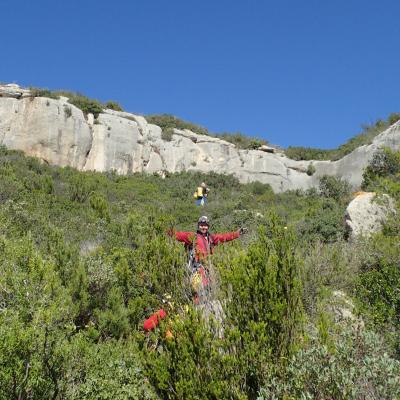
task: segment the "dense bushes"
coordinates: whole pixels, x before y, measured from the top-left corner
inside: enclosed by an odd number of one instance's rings
[[[81,110],[82,110],[85,115],[92,113],[96,119],[100,113],[106,108],[111,109],[117,111],[123,111],[122,106],[118,103],[114,101],[109,101],[105,103],[101,103],[100,101],[90,98],[79,93],[68,91],[56,90],[58,91],[53,91],[46,89],[34,88],[30,88],[31,95],[34,97],[45,97],[55,99],[57,99],[61,96],[67,97],[69,102],[74,105]]]
[[[376,235],[369,241],[369,245],[363,254],[355,292],[360,302],[360,307],[376,329],[381,329],[384,325],[388,340],[392,341],[400,355],[400,268],[400,250],[399,245],[400,223],[400,211],[399,207],[400,195],[400,152],[394,152],[384,147],[376,152],[364,172],[363,186],[366,190],[388,193],[397,204],[397,212],[389,217],[389,219],[385,224],[382,233]]]
[[[138,350],[133,342],[99,342],[97,331],[118,336],[114,330],[104,330],[101,321],[97,326],[94,320],[86,321],[87,326],[78,325],[82,305],[87,311],[92,298],[83,294],[88,281],[73,278],[68,286],[63,285],[57,274],[56,266],[52,261],[46,260],[38,253],[29,237],[18,240],[7,240],[2,237],[0,247],[0,333],[2,338],[0,345],[0,398],[8,399],[49,398],[66,398],[87,399],[108,398],[111,392],[115,398],[125,399],[127,395],[142,398],[156,398],[148,385],[144,382]],[[113,311],[112,317],[119,327],[123,320],[110,303],[114,295],[108,295],[109,312]],[[118,310],[123,303],[118,300]]]
[[[241,149],[257,149],[262,145],[267,144],[267,141],[257,138],[250,137],[239,132],[233,133],[229,133],[225,132],[220,134],[213,134],[203,127],[183,120],[170,114],[156,114],[154,115],[147,115],[146,118],[147,122],[161,127],[162,131],[162,138],[167,141],[171,140],[174,128],[182,130],[187,129],[197,134],[217,137],[234,144]]]
[[[350,326],[344,326],[335,336],[335,348],[330,350],[320,338],[314,338],[290,360],[287,369],[283,375],[272,376],[265,387],[260,390],[259,400],[276,399],[336,399],[341,400],[376,399],[396,399],[400,394],[400,362],[389,357],[379,336],[370,332],[358,331]]]
[[[319,149],[297,146],[289,146],[285,151],[286,156],[295,160],[337,160],[343,157],[362,145],[370,144],[377,135],[399,120],[400,120],[400,113],[391,113],[388,117],[386,121],[382,120],[377,120],[374,124],[362,126],[363,132],[355,136],[348,140],[345,144],[341,145],[336,149],[329,150]]]
[[[368,247],[364,248],[360,258],[360,272],[357,277],[354,293],[359,302],[359,306],[368,321],[378,330],[383,331],[387,339],[394,347],[400,356],[400,267],[400,252],[398,236],[386,236],[379,233],[368,242]]]
[[[45,97],[49,98],[58,99],[59,97],[58,95],[51,91],[47,89],[41,88],[30,87],[29,89],[33,97]]]
[[[343,179],[332,176],[325,175],[320,178],[319,185],[319,191],[322,197],[334,199],[337,202],[347,203],[349,200],[350,190],[350,186],[347,181],[343,180]]]
[[[171,141],[174,133],[173,128],[167,128],[163,129],[161,134],[161,138],[166,141]]]
[[[159,398],[148,382],[144,373],[144,369],[141,365],[140,354],[135,343],[131,341],[120,341],[112,340],[95,343],[85,335],[79,334],[73,338],[70,346],[69,359],[69,368],[65,377],[65,398],[78,400],[85,399],[89,400],[106,399],[122,400],[131,399],[155,400]]]
[[[224,140],[234,144],[236,146],[241,149],[258,149],[259,147],[268,143],[266,140],[245,135],[239,132],[233,133],[224,132],[216,135],[218,137]]]
[[[285,151],[285,155],[289,158],[296,160],[328,160],[332,158],[332,150],[319,149],[307,147],[297,146],[289,146]]]
[[[396,183],[400,183],[400,152],[395,152],[387,148],[381,148],[374,154],[363,175],[363,182],[362,187],[365,189],[370,189],[374,187],[380,187],[384,183],[389,184],[391,183],[382,179],[383,178],[388,178]]]
[[[155,114],[153,115],[146,115],[147,122],[158,126],[164,131],[164,130],[176,128],[182,130],[186,129],[190,130],[195,133],[202,135],[210,135],[207,129],[195,124],[188,122],[169,114]]]
[[[265,397],[308,395],[328,381],[319,398],[327,398],[337,395],[336,388],[343,384],[349,394],[361,382],[358,373],[344,377],[339,371],[347,366],[365,371],[365,364],[373,373],[371,390],[383,396],[395,387],[391,378],[382,383],[381,377],[398,367],[391,357],[366,357],[356,340],[331,334],[331,326],[324,340],[310,337],[310,331],[325,318],[320,306],[333,290],[341,289],[354,294],[368,327],[387,330],[387,346],[378,345],[389,354],[398,339],[398,248],[395,222],[390,222],[382,235],[364,244],[348,244],[340,240],[346,195],[345,183],[327,178],[319,190],[273,194],[269,186],[257,182],[242,186],[232,175],[191,173],[169,174],[164,178],[140,174],[121,176],[114,173],[103,174],[50,167],[20,153],[0,148],[0,382],[0,398],[161,398],[213,398],[254,399],[262,386]],[[216,296],[223,308],[222,327],[214,321],[205,322],[198,309],[192,306],[185,248],[164,233],[170,228],[192,232],[199,214],[211,216],[213,232],[230,231],[246,225],[250,234],[226,246],[217,246],[213,261],[217,286]],[[168,320],[153,334],[145,337],[141,328],[144,319],[160,308],[165,294],[171,295],[174,304]],[[192,192],[202,180],[211,188],[206,209],[194,206]],[[394,190],[398,184],[395,172],[372,182],[390,182]],[[328,361],[336,369],[323,369]],[[347,361],[345,351],[354,357]],[[164,337],[169,330],[173,336]]]
[[[186,311],[180,309],[180,314],[170,321],[168,327],[163,327],[159,339],[152,338],[159,341],[155,350],[144,349],[148,372],[151,380],[158,390],[162,398],[169,399],[207,399],[240,398],[240,389],[232,373],[232,369],[228,362],[229,354],[224,355],[221,344],[214,336],[209,327],[205,324],[198,311],[190,308]],[[169,339],[164,336],[168,328],[172,332],[173,338]]]
[[[348,183],[341,179],[330,176],[323,176],[320,180],[318,190],[313,189],[309,191],[307,196],[308,206],[302,219],[296,227],[302,239],[306,242],[313,241],[321,241],[325,243],[331,243],[344,238],[346,234],[346,229],[344,221],[345,208],[349,200],[350,188]]]
[[[222,296],[227,303],[225,308],[226,318],[223,322],[219,321],[211,322],[207,325],[200,316],[199,312],[190,308],[186,311],[178,308],[177,315],[168,322],[162,331],[160,339],[167,330],[171,330],[175,339],[161,339],[162,353],[145,352],[150,376],[163,397],[172,399],[255,398],[260,385],[268,376],[269,370],[278,368],[293,351],[302,328],[302,317],[300,271],[300,262],[294,254],[293,248],[295,244],[293,234],[284,229],[283,225],[273,215],[267,227],[260,228],[258,239],[248,250],[233,258],[230,268],[226,269],[226,258],[220,258],[221,283],[224,287]],[[224,333],[224,340],[218,340],[222,329]]]
[[[226,293],[224,297],[228,302],[226,309],[227,326],[226,333],[227,340],[231,342],[230,349],[235,355],[235,362],[240,385],[251,399],[262,384],[267,378],[269,370],[278,367],[282,360],[291,355],[297,342],[302,329],[301,320],[302,313],[300,271],[301,263],[295,254],[295,240],[293,234],[285,228],[275,217],[271,216],[267,227],[260,228],[258,240],[237,258],[232,260],[229,270],[220,266],[226,283]]]
[[[116,111],[123,111],[123,107],[117,102],[115,101],[111,101],[111,100],[107,102],[106,101],[105,105],[104,105],[106,109],[110,109]]]
[[[71,300],[67,293],[66,288],[61,285],[53,264],[43,259],[36,251],[31,241],[27,238],[15,243],[2,238],[2,249],[0,258],[1,268],[0,281],[1,293],[0,332],[2,339],[0,346],[0,398],[47,398],[56,397],[60,392],[60,387],[64,370],[64,359],[65,355],[63,350],[67,343],[67,336],[74,330]]]
[[[379,325],[388,321],[397,323],[400,318],[400,294],[398,289],[400,286],[400,270],[397,263],[392,264],[386,262],[384,258],[376,261],[375,265],[369,266],[365,264],[363,272],[360,276],[358,284],[358,296],[364,300],[363,302],[368,304],[369,309],[375,322]]]

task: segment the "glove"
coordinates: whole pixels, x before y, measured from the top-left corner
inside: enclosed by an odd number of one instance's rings
[[[239,230],[239,234],[242,235],[247,233],[248,231],[248,229],[244,227],[241,227]]]

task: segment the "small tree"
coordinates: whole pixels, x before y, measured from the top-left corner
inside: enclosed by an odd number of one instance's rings
[[[400,152],[395,152],[388,148],[381,148],[374,154],[369,164],[365,170],[363,176],[363,180],[362,187],[365,189],[370,188],[378,178],[383,177],[393,176],[400,173]]]
[[[161,137],[164,141],[171,141],[173,137],[174,132],[173,128],[166,128],[162,130]]]
[[[250,398],[254,397],[259,387],[269,374],[271,369],[276,367],[284,358],[289,356],[293,351],[295,342],[301,329],[302,312],[301,295],[300,268],[301,263],[295,254],[295,241],[294,234],[285,228],[275,215],[271,215],[269,226],[260,227],[257,242],[250,246],[247,253],[243,253],[233,261],[231,268],[225,272],[225,288],[227,301],[226,310],[227,319],[225,336],[229,353],[235,355],[234,362],[236,366],[237,379],[241,380],[240,384]]]
[[[178,400],[193,399],[199,400],[218,399],[245,399],[238,387],[236,376],[228,371],[232,372],[231,364],[226,360],[230,359],[234,362],[228,354],[224,354],[209,325],[206,324],[198,311],[190,307],[186,312],[181,311],[180,315],[176,315],[166,323],[161,325],[160,330],[152,335],[158,346],[158,351],[144,349],[144,353],[148,374],[153,384],[164,399],[174,399]]]
[[[350,192],[350,186],[347,181],[340,178],[337,178],[333,176],[325,175],[320,179],[319,188],[320,194],[324,197],[333,199],[337,201],[346,200],[346,198]]]
[[[306,172],[308,176],[312,176],[316,171],[316,169],[314,165],[312,164],[314,163],[310,163],[307,168],[307,171]]]
[[[118,102],[110,100],[111,101],[106,102],[104,106],[106,109],[110,109],[116,111],[123,111],[123,109],[121,105]]]

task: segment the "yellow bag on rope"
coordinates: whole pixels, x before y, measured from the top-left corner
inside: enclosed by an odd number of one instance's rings
[[[199,292],[202,287],[202,277],[200,273],[200,272],[197,271],[193,273],[191,277],[191,287],[193,292],[195,293]]]

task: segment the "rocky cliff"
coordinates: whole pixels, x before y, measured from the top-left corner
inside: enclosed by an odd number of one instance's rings
[[[280,153],[265,151],[270,149],[248,150],[238,149],[232,144],[217,138],[197,134],[187,130],[174,130],[171,140],[163,140],[161,127],[147,123],[144,117],[125,112],[105,110],[95,120],[92,114],[85,115],[82,111],[69,103],[67,98],[53,99],[45,97],[33,97],[28,89],[23,89],[16,85],[0,85],[0,144],[12,149],[22,150],[28,155],[37,157],[50,164],[62,166],[69,166],[82,170],[90,170],[103,171],[114,170],[121,174],[133,172],[163,173],[164,171],[175,172],[186,170],[199,170],[204,172],[233,173],[242,182],[258,181],[270,184],[274,191],[278,192],[295,189],[307,189],[317,185],[320,177],[326,174],[340,176],[347,180],[355,187],[360,185],[362,178],[362,172],[375,151],[383,145],[396,149],[400,149],[400,121],[376,137],[372,144],[360,147],[348,155],[337,161],[294,161]],[[310,162],[315,166],[315,172],[311,177],[306,173]]]

